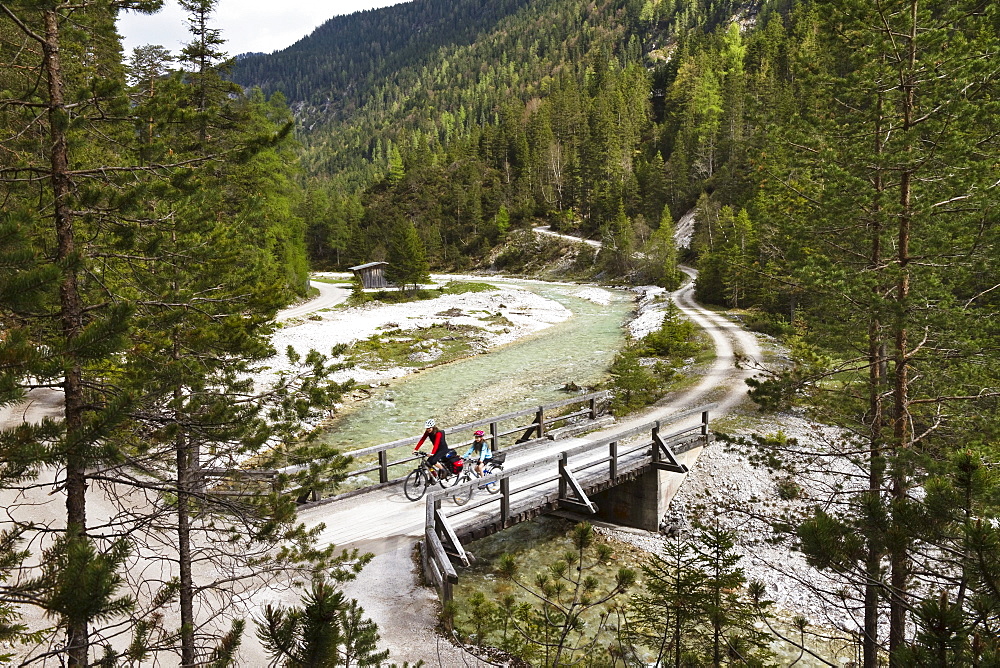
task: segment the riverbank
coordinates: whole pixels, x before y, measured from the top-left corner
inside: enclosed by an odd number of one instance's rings
[[[558,301],[541,295],[516,283],[546,285],[540,282],[495,277],[434,275],[435,284],[426,287],[430,290],[458,281],[476,284],[476,290],[454,294],[446,291],[434,298],[401,303],[369,302],[359,306],[341,306],[302,313],[285,321],[272,338],[277,355],[266,362],[263,370],[255,379],[261,386],[273,382],[279,372],[290,370],[286,350],[290,347],[303,357],[311,348],[326,354],[337,344],[347,344],[351,348],[331,361],[352,365],[330,376],[336,382],[354,381],[355,390],[332,410],[338,414],[365,403],[370,397],[385,394],[385,390],[374,391],[420,371],[462,358],[473,357],[524,339],[572,318],[573,312]],[[609,305],[614,295],[600,287],[589,285],[560,284],[572,297],[600,305]],[[320,275],[320,279],[343,280],[343,275]],[[494,289],[482,289],[484,284],[492,285]]]

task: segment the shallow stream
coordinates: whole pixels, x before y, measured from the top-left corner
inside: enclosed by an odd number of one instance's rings
[[[634,296],[629,292],[608,290],[612,300],[606,306],[575,296],[585,289],[581,286],[504,281],[506,285],[527,289],[563,304],[573,313],[572,317],[526,338],[479,355],[416,373],[395,382],[389,387],[374,388],[372,398],[337,421],[323,439],[345,451],[419,435],[427,418],[434,417],[445,427],[563,399],[571,396],[561,389],[568,383],[575,383],[582,388],[590,388],[605,380],[609,366],[624,340],[623,326],[635,308]]]

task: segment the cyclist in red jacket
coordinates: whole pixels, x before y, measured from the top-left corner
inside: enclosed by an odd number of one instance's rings
[[[436,471],[439,477],[444,477],[448,475],[448,470],[441,462],[448,454],[450,450],[446,442],[445,433],[436,426],[436,420],[432,418],[426,421],[424,433],[416,445],[414,451],[415,455],[419,450],[424,441],[429,439],[432,445],[431,455],[427,462],[433,471]]]

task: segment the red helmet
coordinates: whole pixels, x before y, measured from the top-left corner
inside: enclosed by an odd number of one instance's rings
[[[485,432],[482,430],[478,430],[474,432],[474,436],[477,437],[481,437],[485,435]]]

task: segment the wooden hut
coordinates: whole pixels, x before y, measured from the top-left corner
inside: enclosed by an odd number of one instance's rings
[[[384,269],[389,263],[379,261],[356,266],[348,268],[361,280],[363,288],[368,289],[381,289],[389,286],[384,274]]]

